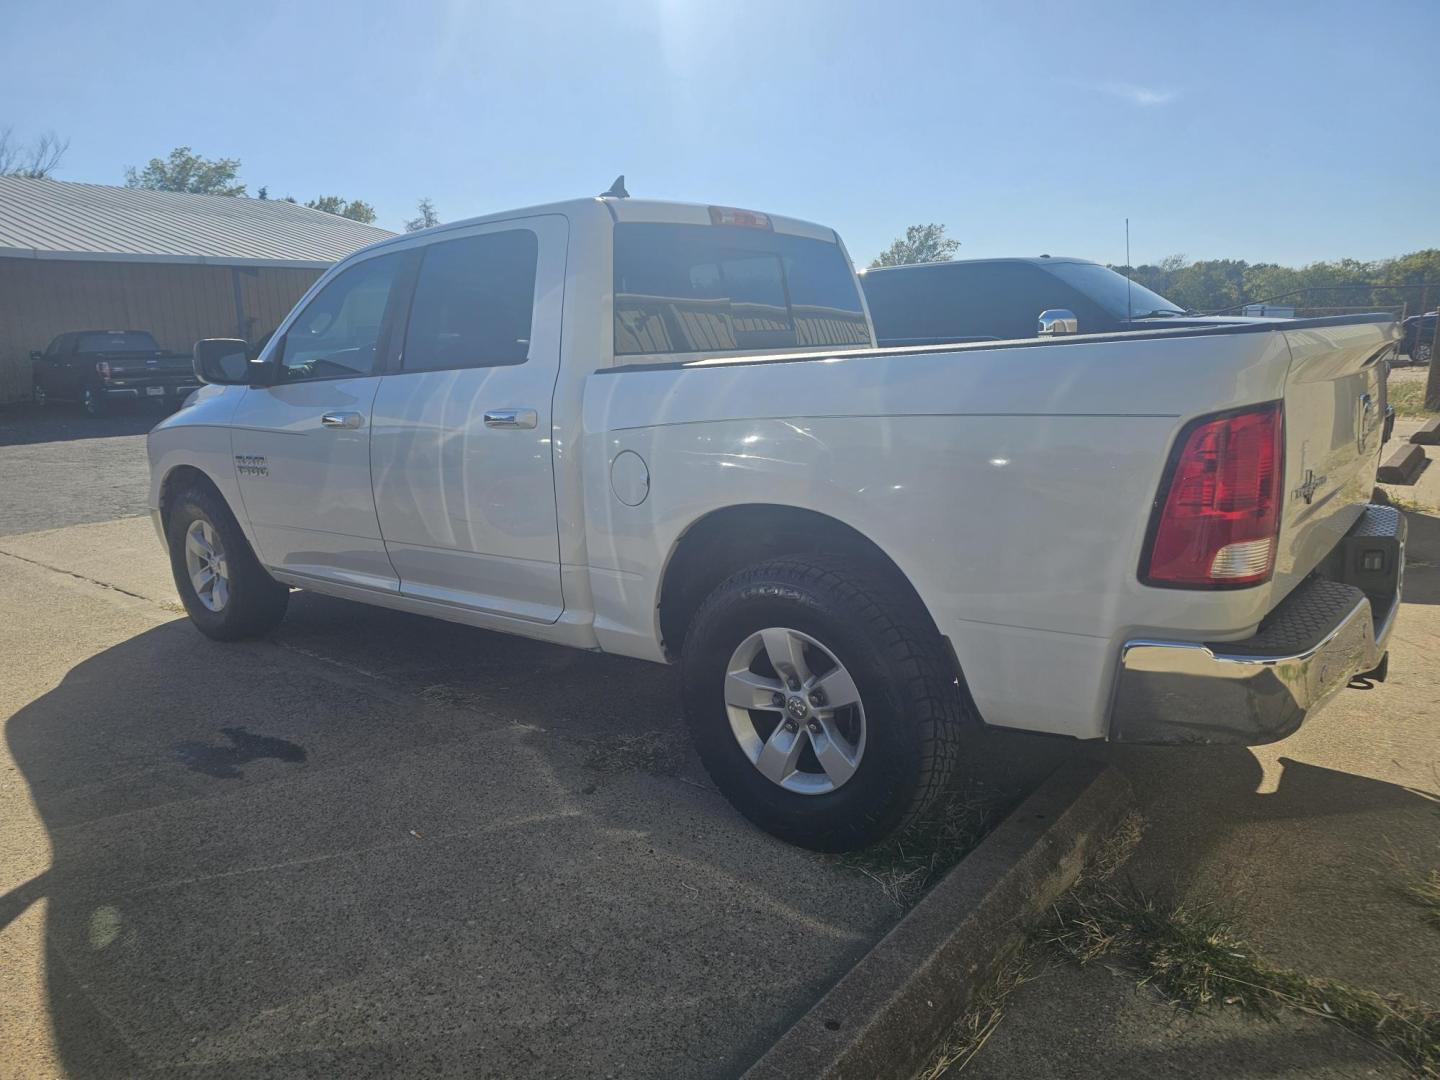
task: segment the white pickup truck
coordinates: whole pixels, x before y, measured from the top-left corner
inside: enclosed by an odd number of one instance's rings
[[[239,341],[201,341],[194,362],[206,385],[149,436],[153,515],[186,608],[201,632],[223,640],[265,634],[281,619],[293,587],[587,649],[682,665],[684,706],[697,750],[720,789],[756,824],[796,844],[835,851],[873,842],[935,800],[964,761],[967,729],[993,725],[1095,740],[1258,743],[1281,738],[1356,674],[1382,676],[1403,570],[1403,518],[1369,501],[1382,439],[1386,366],[1398,329],[1380,315],[879,350],[847,252],[832,229],[765,213],[605,196],[486,216],[387,240],[343,260],[316,283],[256,357]]]

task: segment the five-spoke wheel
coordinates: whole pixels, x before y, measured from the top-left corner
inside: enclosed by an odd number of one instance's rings
[[[821,850],[847,850],[873,842],[921,812],[943,792],[959,759],[961,705],[954,674],[938,634],[909,587],[860,560],[836,555],[804,555],[772,560],[741,570],[716,587],[691,620],[684,646],[682,676],[687,721],[704,765],[720,789],[747,818],[784,840]]]
[[[746,637],[731,655],[723,687],[731,729],[740,747],[761,774],[788,791],[814,795],[832,792],[852,778],[865,752],[865,711],[853,678],[831,651],[810,635],[788,628],[765,628]]]
[[[229,576],[224,546],[214,526],[208,520],[198,519],[190,523],[185,536],[185,552],[186,568],[197,597],[209,611],[220,612],[228,602],[230,589]]]

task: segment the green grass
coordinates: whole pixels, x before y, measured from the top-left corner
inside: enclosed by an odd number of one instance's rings
[[[1423,419],[1440,414],[1426,409],[1424,404],[1426,381],[1424,377],[1402,377],[1397,373],[1392,373],[1387,384],[1387,402],[1395,408],[1397,416]]]
[[[1127,883],[1115,883],[1113,870],[1090,875],[1057,905],[1054,921],[1040,936],[1066,958],[1082,966],[1100,961],[1131,971],[1142,985],[1153,985],[1174,1005],[1191,1010],[1232,1006],[1261,1018],[1273,1017],[1280,1008],[1292,1008],[1337,1024],[1407,1064],[1422,1076],[1440,1077],[1440,1011],[1397,995],[1381,995],[1332,980],[1315,978],[1269,965],[1245,940],[1236,923],[1214,906],[1164,902]],[[1440,873],[1433,873],[1409,894],[1432,911],[1440,911]]]

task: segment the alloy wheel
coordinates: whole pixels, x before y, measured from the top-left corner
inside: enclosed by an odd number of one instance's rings
[[[230,582],[225,550],[217,531],[209,521],[198,518],[189,525],[185,537],[185,555],[187,572],[197,598],[210,611],[219,612],[227,605],[230,595]]]
[[[747,636],[734,651],[725,672],[724,694],[731,730],[741,750],[762,775],[785,790],[804,795],[820,795],[835,791],[853,777],[865,753],[866,723],[863,705],[853,678],[832,651],[810,635],[789,628],[766,628]]]

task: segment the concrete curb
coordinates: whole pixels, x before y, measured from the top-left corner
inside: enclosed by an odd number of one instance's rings
[[[1426,466],[1427,460],[1423,450],[1419,445],[1409,444],[1399,444],[1377,471],[1377,480],[1382,483],[1401,485],[1412,485]]]
[[[990,976],[995,966],[1075,880],[1088,853],[1132,804],[1129,784],[1117,771],[1087,760],[1072,761],[1057,770],[948,874],[745,1074],[743,1080],[868,1080],[911,1077],[925,1062],[945,1031],[961,1015],[973,992]]]
[[[1429,420],[1411,435],[1409,442],[1418,445],[1440,445],[1440,417]]]

